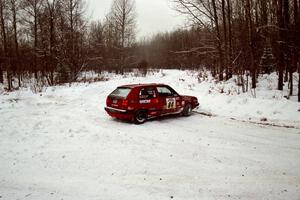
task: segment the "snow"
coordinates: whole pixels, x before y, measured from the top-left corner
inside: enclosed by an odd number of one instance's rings
[[[71,87],[62,86],[49,88],[43,94],[33,94],[29,89],[0,95],[0,199],[7,200],[19,199],[44,200],[58,200],[138,199],[183,199],[285,199],[296,200],[300,198],[300,122],[299,103],[284,99],[274,89],[268,90],[268,85],[262,81],[257,90],[257,98],[253,98],[251,94],[227,95],[229,88],[234,88],[233,80],[223,84],[226,93],[222,94],[216,91],[220,85],[210,80],[199,83],[195,73],[189,71],[166,70],[151,74],[145,78],[129,76],[125,77],[105,73],[109,81],[87,84],[76,84]],[[199,110],[210,111],[216,117],[210,117],[194,114],[190,117],[170,117],[152,120],[140,126],[112,119],[104,112],[105,98],[119,84],[161,82],[172,85],[179,93],[198,96],[201,106]],[[259,120],[264,116],[274,123],[291,124],[296,128],[283,128],[230,120],[233,116],[237,119],[247,119],[251,118]],[[274,75],[266,77],[273,85]]]

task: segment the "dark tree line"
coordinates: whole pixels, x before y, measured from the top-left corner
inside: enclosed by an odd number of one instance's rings
[[[290,95],[293,95],[293,80],[297,80],[292,74],[299,70],[300,28],[300,0],[170,0],[177,11],[187,16],[187,27],[166,33],[160,33],[149,38],[136,42],[136,13],[134,0],[114,0],[110,11],[102,21],[90,22],[85,16],[85,0],[0,0],[0,31],[1,35],[0,64],[0,83],[5,81],[8,91],[22,86],[24,80],[32,79],[37,82],[41,81],[51,85],[68,82],[76,81],[82,71],[91,70],[99,72],[103,70],[112,70],[118,73],[122,73],[133,68],[168,68],[197,69],[203,67],[210,69],[219,80],[228,80],[234,75],[238,75],[240,84],[244,85],[244,77],[251,78],[252,88],[256,88],[257,76],[261,73],[270,73],[276,71],[278,75],[278,89],[282,90],[284,84],[289,84]]]
[[[144,56],[149,62],[151,66],[166,67],[191,68],[196,68],[204,66],[212,71],[221,80],[227,80],[231,78],[233,74],[239,75],[241,84],[243,85],[245,75],[251,77],[252,88],[256,89],[257,78],[258,74],[265,73],[278,72],[279,77],[278,82],[278,89],[283,90],[284,83],[289,84],[290,94],[288,95],[293,95],[293,80],[297,80],[293,75],[294,72],[299,71],[300,31],[299,21],[300,17],[299,12],[300,7],[299,0],[172,0],[175,9],[179,12],[187,16],[189,24],[192,28],[180,30],[177,30],[170,33],[158,34],[152,38],[144,41],[140,45]],[[300,87],[299,90],[299,102],[300,100]]]
[[[299,16],[299,0],[172,0],[177,11],[187,16],[193,27],[187,31],[177,31],[163,35],[159,35],[147,44],[153,47],[162,37],[169,38],[165,40],[165,47],[174,42],[171,38],[178,37],[178,45],[183,40],[192,35],[192,39],[193,43],[189,46],[185,46],[187,43],[170,51],[169,58],[163,56],[162,59],[178,60],[178,55],[182,54],[178,66],[193,66],[195,59],[200,61],[202,65],[210,68],[218,76],[220,80],[228,79],[234,74],[242,75],[248,72],[252,79],[252,88],[256,88],[256,78],[259,73],[269,73],[275,71],[279,73],[278,89],[282,91],[284,82],[288,82],[290,90],[290,95],[293,95],[293,72],[299,70],[299,41],[300,37]],[[191,62],[186,64],[184,60]]]
[[[80,0],[0,0],[0,7],[1,44],[0,57],[0,82],[3,82],[5,77],[7,84],[7,89],[11,90],[16,87],[21,87],[24,79],[32,78],[36,81],[43,81],[51,85],[67,80],[75,80],[85,63],[86,55],[86,39],[87,25],[83,15],[84,3]],[[17,86],[12,83],[17,79]]]

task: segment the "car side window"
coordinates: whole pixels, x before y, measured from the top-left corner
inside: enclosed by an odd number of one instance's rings
[[[156,93],[154,88],[143,88],[140,90],[139,97],[141,99],[149,99],[156,98]]]
[[[174,96],[174,95],[173,91],[169,89],[170,88],[163,86],[159,86],[161,87],[157,87],[157,90],[160,96],[165,97],[170,96]]]

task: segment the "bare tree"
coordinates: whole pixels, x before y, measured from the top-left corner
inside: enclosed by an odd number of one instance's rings
[[[18,84],[20,88],[21,86],[21,72],[19,58],[19,48],[18,37],[17,18],[17,13],[19,9],[20,0],[10,0],[9,3],[10,8],[11,12],[12,19],[13,33],[14,52],[14,54],[12,64],[13,68],[12,70],[15,76],[17,73],[18,79]]]
[[[121,46],[122,48],[131,46],[135,40],[136,32],[136,15],[135,4],[135,0],[114,0],[114,1],[111,12],[112,18],[114,20],[117,30],[118,30],[121,37]]]
[[[62,54],[63,58],[61,58],[60,65],[63,70],[69,71],[69,81],[76,81],[80,72],[82,71],[86,64],[86,52],[85,48],[86,42],[87,24],[84,18],[85,6],[84,1],[80,0],[67,0],[62,2],[62,11],[61,24],[60,26],[61,30],[60,32],[62,40],[61,41],[62,45],[60,54]]]
[[[245,15],[246,21],[246,25],[248,32],[248,40],[250,56],[250,68],[252,80],[252,88],[255,89],[256,87],[256,67],[254,61],[254,40],[253,33],[254,35],[253,28],[253,24],[251,8],[252,4],[251,5],[252,0],[246,0],[245,5],[246,11]]]
[[[300,39],[298,34],[300,33],[300,11],[299,13],[300,8],[300,4],[299,0],[295,0],[293,1],[294,13],[294,17],[293,15],[294,21],[294,39],[293,37],[295,47],[294,50],[294,64],[296,71],[298,68],[298,102],[300,102],[300,66],[299,62],[300,50]]]
[[[219,21],[217,9],[216,2],[215,0],[212,0],[213,14],[214,22],[216,31],[217,43],[217,47],[219,54],[220,67],[219,78],[222,82],[223,81],[223,77],[224,61],[224,57],[222,49],[222,43],[221,34],[219,26]],[[226,28],[226,25],[224,25],[225,26]],[[225,24],[225,22],[223,23]]]
[[[106,56],[105,47],[106,49],[105,42],[105,26],[99,21],[97,22],[92,22],[90,26],[89,35],[89,39],[88,37],[89,43],[89,65],[92,65],[93,68],[98,68],[98,70],[97,71],[101,73],[101,68],[104,67]]]
[[[233,42],[232,25],[232,4],[230,0],[227,0],[227,12],[228,30],[228,54],[227,52],[228,58],[227,57],[228,63],[228,72],[226,74],[228,79],[232,77],[233,70],[232,72],[233,64],[233,59],[232,61],[233,53],[233,47],[232,40]]]
[[[48,63],[47,63],[49,66],[47,70],[50,71],[50,75],[48,79],[49,84],[52,85],[54,84],[54,73],[57,63],[58,63],[57,58],[57,37],[56,30],[57,22],[59,17],[59,13],[62,12],[61,9],[61,4],[60,0],[46,0],[45,13],[48,19],[47,27],[48,37],[48,44],[49,44],[47,49],[48,55]]]
[[[278,70],[279,74],[278,85],[278,90],[283,90],[283,82],[284,64],[284,51],[283,47],[284,35],[284,25],[283,8],[283,0],[277,0],[277,14],[278,26],[280,30],[279,31],[279,47],[280,45],[279,51],[279,55]]]
[[[119,43],[121,60],[120,66],[122,72],[125,65],[128,65],[128,58],[131,56],[126,55],[127,53],[126,51],[133,45],[135,41],[136,31],[136,19],[135,0],[114,0],[113,4],[112,4],[110,16],[110,20],[112,20],[112,24],[114,25],[115,30],[118,35],[120,39]]]
[[[0,0],[0,11],[1,29],[1,37],[2,49],[2,53],[1,57],[5,58],[7,53],[7,45],[6,32],[4,16],[5,2],[5,0]],[[4,77],[3,79],[4,74],[3,71],[3,67],[5,63],[2,61],[4,60],[3,58],[0,64],[0,83],[4,83]]]
[[[226,80],[230,79],[229,78],[228,63],[230,62],[229,60],[228,41],[227,24],[226,9],[225,0],[221,0],[222,19],[223,27],[223,31],[224,47],[224,51],[225,55],[224,58],[224,63],[226,74]]]
[[[230,4],[228,0],[227,4],[227,8],[225,0],[222,0],[220,5],[220,2],[215,0],[172,0],[176,5],[175,9],[181,13],[187,15],[192,19],[194,23],[210,31],[214,38],[215,43],[215,47],[218,53],[219,79],[223,81],[224,66],[226,70],[226,77],[227,79],[231,77],[231,71],[230,60],[231,55],[230,51],[232,51],[231,46],[232,48],[231,38],[228,37],[229,32],[231,37],[232,36],[230,20],[231,16]]]
[[[12,77],[11,72],[10,57],[8,47],[7,27],[7,11],[8,13],[7,5],[7,1],[5,0],[0,0],[0,12],[1,30],[2,41],[3,55],[3,61],[1,64],[1,74],[3,74],[2,67],[3,66],[7,67],[6,68],[6,70],[8,90],[11,90],[12,88]],[[3,75],[0,79],[1,79],[3,83]]]
[[[36,79],[38,79],[38,36],[38,25],[39,15],[41,11],[42,5],[42,0],[25,0],[27,1],[23,1],[23,5],[22,6],[28,16],[25,16],[24,18],[30,26],[33,26],[33,31],[32,35],[33,39],[33,44],[34,66],[33,65],[34,70],[34,74]]]

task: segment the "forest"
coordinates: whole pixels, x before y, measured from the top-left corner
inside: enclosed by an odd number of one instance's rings
[[[286,83],[289,87],[289,96],[297,95],[300,103],[300,68],[299,63],[300,53],[300,0],[169,0],[173,9],[186,17],[186,23],[182,27],[172,31],[159,33],[142,39],[137,39],[137,12],[134,0],[114,0],[109,11],[104,19],[93,21],[88,18],[86,12],[86,2],[82,0],[0,0],[0,31],[1,35],[0,64],[0,83],[4,84],[7,91],[15,90],[24,86],[24,80],[33,79],[36,84],[43,84],[49,86],[66,83],[75,82],[83,71],[94,71],[98,73],[105,71],[111,71],[122,74],[133,69],[139,69],[145,73],[149,69],[161,68],[191,69],[195,70],[204,69],[209,70],[216,79],[220,81],[229,80],[233,75],[238,77],[245,93],[248,88],[248,82],[244,79],[250,79],[250,88],[256,89],[257,77],[261,74],[277,72],[278,76],[278,90],[282,90]],[[298,85],[298,94],[293,94],[295,90],[294,85]]]

